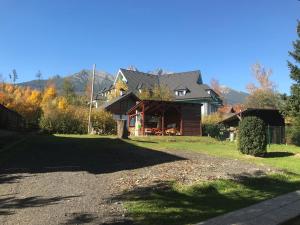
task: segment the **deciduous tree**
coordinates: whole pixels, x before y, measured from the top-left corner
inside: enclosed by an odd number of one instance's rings
[[[280,102],[280,98],[279,94],[276,90],[276,86],[274,82],[270,80],[270,76],[272,75],[272,71],[273,70],[264,68],[261,64],[257,63],[252,66],[252,72],[258,86],[256,84],[252,83],[248,84],[247,86],[247,90],[248,90],[250,94],[246,99],[246,107],[251,108],[278,108],[278,106]]]

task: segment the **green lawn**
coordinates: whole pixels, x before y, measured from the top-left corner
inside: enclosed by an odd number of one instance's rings
[[[236,150],[236,144],[234,143],[217,141],[211,138],[203,137],[148,137],[144,138],[133,138],[130,142],[136,145],[156,149],[167,149],[176,151],[176,149],[183,150],[194,151],[207,154],[216,156],[236,159],[250,161],[259,164],[264,164],[283,169],[289,172],[300,174],[300,147],[289,145],[274,145],[268,146],[268,152],[267,156],[263,158],[259,157],[255,157],[244,155],[240,153]]]
[[[145,138],[135,138],[129,141],[136,145],[154,149],[161,149],[194,151],[211,155],[236,159],[261,164],[269,165],[284,170],[284,172],[277,174],[271,174],[265,177],[255,178],[244,177],[238,181],[228,180],[219,180],[207,182],[200,182],[189,186],[171,182],[158,184],[153,187],[135,190],[122,194],[120,198],[126,200],[126,207],[130,215],[140,224],[192,224],[228,212],[295,190],[300,189],[300,148],[295,146],[277,145],[271,145],[268,149],[268,155],[264,158],[252,157],[243,155],[238,152],[234,143],[224,142],[220,142],[210,138],[184,137],[147,137]]]

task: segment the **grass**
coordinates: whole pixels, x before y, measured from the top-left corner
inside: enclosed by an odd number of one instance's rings
[[[138,224],[154,224],[158,225],[169,224],[192,224],[228,212],[245,207],[252,204],[256,203],[299,188],[300,182],[295,176],[274,174],[269,176],[257,178],[245,178],[238,182],[230,180],[219,180],[211,182],[203,182],[189,186],[184,186],[174,183],[169,184],[163,188],[157,188],[157,185],[153,187],[143,189],[139,189],[126,193],[119,197],[127,202],[126,206],[130,214]]]
[[[273,144],[270,146],[268,146],[268,154],[264,157],[255,157],[244,155],[238,152],[235,143],[217,141],[214,139],[206,137],[146,137],[142,138],[135,138],[129,141],[137,145],[144,147],[156,149],[181,150],[193,151],[207,154],[220,157],[230,158],[242,160],[262,165],[263,164],[282,169],[293,173],[300,174],[300,147],[295,146],[291,145],[277,145]]]
[[[135,190],[125,193],[121,196],[126,202],[126,207],[130,215],[140,224],[189,224],[196,223],[221,214],[245,207],[250,205],[300,188],[300,148],[295,146],[279,145],[272,145],[268,147],[268,153],[265,158],[247,156],[239,153],[236,149],[236,143],[220,142],[210,138],[204,137],[145,137],[143,138],[135,138],[129,141],[139,146],[155,149],[166,149],[174,151],[179,150],[194,151],[220,157],[231,158],[263,165],[268,165],[285,171],[279,174],[272,174],[262,177],[242,177],[236,180],[220,180],[205,182],[201,182],[188,186],[181,185],[177,183],[170,183],[162,188],[157,187],[153,187],[142,190]]]

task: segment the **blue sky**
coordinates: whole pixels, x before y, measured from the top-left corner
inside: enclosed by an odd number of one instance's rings
[[[115,74],[119,68],[126,68],[130,65],[135,65],[140,71],[148,71],[159,67],[167,70],[176,72],[201,69],[204,81],[208,83],[212,78],[216,78],[221,83],[239,90],[244,90],[247,83],[253,80],[250,69],[252,64],[259,62],[273,70],[273,79],[278,85],[278,90],[282,92],[289,92],[290,81],[287,67],[288,51],[292,49],[292,41],[296,39],[296,29],[297,19],[300,19],[300,1],[296,0],[193,0],[147,0],[88,0],[25,0],[0,0],[0,73],[7,77],[9,72],[15,67],[19,75],[19,82],[34,79],[37,71],[41,70],[45,78],[56,74],[65,75],[73,73],[85,68],[91,68],[93,63],[97,63],[97,69]]]

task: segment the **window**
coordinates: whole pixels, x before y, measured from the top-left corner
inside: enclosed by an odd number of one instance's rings
[[[135,123],[136,121],[135,117],[131,117],[129,123],[129,127],[135,127]]]
[[[185,96],[186,94],[186,90],[179,90],[175,92],[175,95],[178,96]]]

